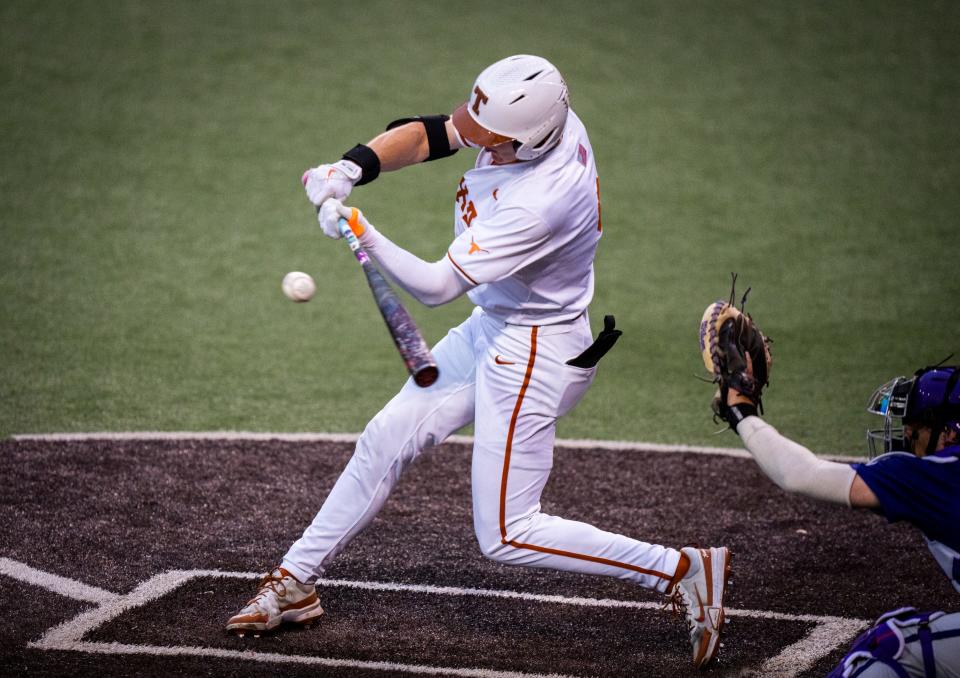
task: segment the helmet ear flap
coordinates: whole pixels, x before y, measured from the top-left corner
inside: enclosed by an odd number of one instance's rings
[[[554,146],[559,140],[561,130],[558,126],[553,128],[546,134],[538,140],[525,143],[514,141],[514,146],[518,160],[528,160],[535,159]]]

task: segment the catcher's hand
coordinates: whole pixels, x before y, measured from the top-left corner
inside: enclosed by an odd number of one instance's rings
[[[762,391],[769,383],[769,375],[772,362],[769,339],[763,335],[750,316],[742,311],[749,289],[741,300],[741,309],[737,309],[733,302],[733,291],[730,301],[719,300],[708,306],[703,315],[699,329],[699,343],[704,364],[719,387],[713,401],[714,416],[726,420],[733,429],[744,417],[757,414],[758,409],[762,412]]]

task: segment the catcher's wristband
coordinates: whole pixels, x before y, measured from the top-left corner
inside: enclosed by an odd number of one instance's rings
[[[378,177],[381,170],[381,164],[378,155],[369,147],[363,144],[358,144],[343,154],[342,158],[353,162],[359,166],[362,171],[360,179],[354,184],[357,186],[363,185],[371,182]]]
[[[758,412],[757,407],[751,404],[742,403],[725,407],[722,413],[723,418],[727,421],[731,428],[736,432],[738,424],[747,417],[752,416],[758,416]]]

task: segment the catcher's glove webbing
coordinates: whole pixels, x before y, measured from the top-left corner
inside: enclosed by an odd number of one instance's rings
[[[750,288],[745,291],[738,310],[734,304],[736,274],[733,274],[733,285],[729,301],[718,300],[706,308],[699,326],[699,343],[704,364],[713,377],[712,382],[720,385],[712,404],[715,419],[723,419],[735,430],[738,423],[744,418],[763,411],[761,397],[763,388],[769,384],[769,374],[772,361],[769,345],[770,341],[743,310]],[[744,397],[739,404],[727,405],[728,393],[731,388]]]

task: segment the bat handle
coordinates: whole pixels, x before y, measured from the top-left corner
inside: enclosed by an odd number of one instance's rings
[[[348,222],[345,218],[341,217],[338,220],[338,227],[341,234],[351,246],[351,249],[355,249],[359,247],[359,243],[349,226]],[[356,247],[354,246],[353,242],[357,242]]]
[[[350,248],[354,253],[357,259],[361,264],[366,262],[369,258],[350,226],[345,218],[341,217],[338,220],[338,228],[341,235],[347,242]]]

